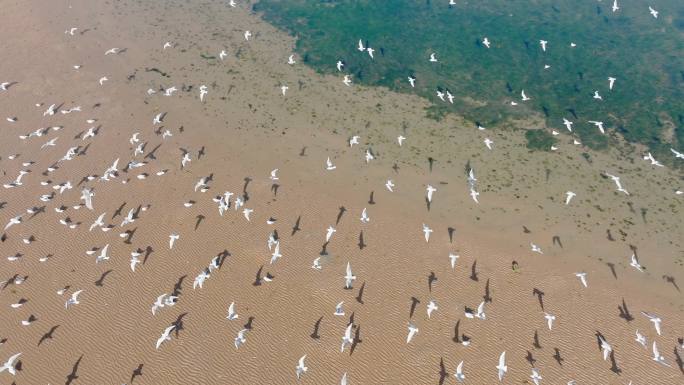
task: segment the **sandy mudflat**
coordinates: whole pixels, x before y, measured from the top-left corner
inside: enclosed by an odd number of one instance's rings
[[[341,77],[322,76],[300,63],[287,65],[295,40],[254,16],[246,4],[231,8],[219,1],[3,1],[1,81],[18,82],[0,95],[0,167],[3,183],[11,183],[22,170],[30,170],[18,187],[0,190],[0,225],[21,214],[23,223],[10,227],[0,247],[0,281],[9,281],[0,294],[0,362],[21,351],[18,374],[0,373],[0,384],[131,384],[131,375],[143,367],[133,384],[295,384],[297,359],[306,353],[308,369],[299,384],[337,384],[345,371],[351,384],[440,384],[440,360],[449,376],[443,383],[454,383],[455,366],[463,359],[467,384],[494,384],[499,353],[506,350],[509,369],[503,383],[528,383],[532,367],[538,368],[545,384],[657,384],[684,382],[677,339],[683,337],[684,236],[681,227],[684,198],[673,193],[684,186],[681,177],[667,168],[654,168],[641,159],[642,148],[627,154],[590,152],[562,133],[557,152],[528,153],[521,130],[479,130],[453,115],[439,122],[425,118],[425,100],[359,86],[345,87]],[[248,196],[244,207],[253,209],[250,222],[232,208],[221,217],[212,198],[226,191]],[[223,250],[229,253],[201,289],[192,290],[193,280]],[[618,374],[602,358],[595,333],[600,332],[612,346]],[[486,320],[465,318],[464,307],[477,308],[488,285],[491,302],[485,305]],[[468,161],[477,174],[480,205],[470,200],[465,172]],[[355,324],[355,347],[340,354],[341,338],[350,320]],[[87,175],[100,175],[118,158],[118,176],[110,181],[80,181]],[[267,241],[272,230],[278,233],[282,258],[271,265]],[[151,313],[150,308],[160,294],[176,292],[178,303]],[[94,188],[93,210],[75,207],[85,186]],[[155,341],[172,322],[183,327],[156,351]],[[110,259],[99,263],[85,251],[108,244]],[[133,273],[129,267],[131,251],[152,250]],[[620,176],[629,196],[616,192],[613,182],[600,175],[606,171]],[[53,103],[65,111],[79,105],[82,111],[43,117],[43,112]],[[343,275],[349,261],[357,278],[351,290],[345,290]],[[651,344],[654,339],[670,368],[651,361]],[[642,311],[658,314],[663,320],[660,337]],[[102,212],[111,231],[87,230]],[[130,209],[146,207],[132,224],[119,226]],[[136,157],[129,139],[136,131],[146,149]],[[645,273],[628,266],[634,245]],[[437,188],[429,212],[424,198],[427,183]],[[54,125],[63,128],[23,140],[18,137]],[[233,339],[247,323],[246,343],[236,350]],[[75,290],[82,290],[78,305],[65,309],[65,301]],[[211,175],[208,192],[193,191],[197,181]],[[472,341],[467,347],[453,340],[456,327]],[[633,340],[637,329],[648,338],[648,350]],[[237,304],[238,320],[225,319],[230,302]],[[420,329],[416,337],[406,345],[409,321]],[[628,322],[618,315],[623,300],[634,319]],[[69,148],[78,146],[80,156],[59,162]],[[60,195],[52,186],[69,181],[74,187]],[[425,306],[434,299],[440,308],[428,319]],[[547,329],[543,310],[557,317],[552,330]],[[321,255],[328,225],[337,230]],[[422,223],[435,230],[428,244],[423,238]],[[588,287],[583,289],[575,272],[587,272]],[[339,301],[344,301],[345,317],[332,315]],[[563,205],[568,189],[578,193],[569,206]],[[148,164],[123,172],[124,166],[134,160]],[[182,152],[189,151],[192,161],[181,170]],[[154,115],[167,112],[162,125],[152,125]],[[346,144],[352,135],[360,135],[360,144],[351,148]],[[482,141],[486,136],[494,140],[494,150],[488,152]],[[172,250],[167,243],[172,232],[181,235]],[[209,87],[204,104],[199,99],[199,85]],[[167,98],[160,89],[173,86],[180,90]],[[100,127],[94,137],[82,139],[89,127]],[[45,206],[45,212],[32,216],[25,209]],[[367,165],[363,154],[371,148],[376,158]],[[452,271],[449,252],[461,255]],[[397,185],[392,193],[383,186],[389,178]],[[67,218],[79,225],[72,229],[58,221]],[[541,246],[543,254],[532,253],[530,242]],[[395,141],[400,133],[408,139],[401,148]],[[520,263],[520,273],[510,270],[513,259]],[[338,168],[325,171],[328,156]],[[534,289],[544,292],[542,310]],[[370,223],[358,220],[366,207]],[[39,196],[54,192],[55,196],[46,203]],[[319,256],[323,270],[310,268]],[[412,296],[420,301],[411,316]],[[118,234],[134,230],[127,242]],[[33,315],[36,319],[26,327],[20,323]],[[282,84],[290,86],[284,98],[279,90]],[[253,33],[249,42],[242,37],[245,29]],[[28,276],[22,284],[14,284],[14,278]],[[54,137],[56,146],[40,147]],[[124,51],[105,56],[114,46]],[[277,167],[278,181],[268,178]],[[292,234],[298,217],[301,230]],[[73,36],[63,31],[78,26]],[[55,292],[69,285],[64,296]],[[20,308],[9,306],[27,299]],[[559,235],[562,247],[551,240]]]

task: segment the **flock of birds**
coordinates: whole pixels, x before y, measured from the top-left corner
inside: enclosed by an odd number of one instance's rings
[[[135,132],[128,140],[134,151],[122,168],[119,158],[113,159],[111,165],[98,174],[85,175],[75,186],[71,180],[53,181],[49,176],[57,169],[67,168],[70,161],[83,154],[83,144],[96,138],[99,131],[96,119],[86,119],[91,127],[77,136],[73,145],[40,174],[45,177],[39,184],[49,191],[37,197],[40,202],[7,220],[3,232],[16,231],[30,218],[47,210],[47,205],[58,200],[60,196],[81,185],[80,197],[77,203],[55,205],[54,210],[59,217],[58,222],[69,229],[83,231],[82,223],[74,221],[64,214],[69,210],[88,210],[96,213],[95,186],[118,182],[127,185],[131,178],[122,178],[123,173],[129,173],[138,168],[150,168],[154,158],[148,150],[148,140],[143,139],[141,132]],[[107,232],[116,229],[122,239],[131,239],[130,225],[140,218],[150,207],[131,208],[119,224],[107,223],[107,212],[98,213],[86,230]],[[228,191],[212,198],[220,217],[231,211],[240,212],[248,223],[254,210],[247,206],[247,197]],[[57,146],[58,136],[47,138],[65,128],[56,125],[20,135],[19,139],[26,142],[45,137],[46,141],[40,147],[41,151]],[[216,269],[220,268],[226,255],[218,255],[194,278],[193,289],[201,289]],[[35,171],[30,168],[36,162],[26,160],[16,178],[3,184],[4,189],[26,188],[24,178]],[[178,293],[161,293],[151,307],[153,316],[163,308],[173,307],[179,300]],[[68,285],[56,293],[61,297],[72,291],[64,302],[66,310],[79,305],[81,295],[89,295],[85,289],[72,290]],[[270,264],[275,264],[283,257],[277,232],[273,231],[268,236],[267,246],[271,255]],[[170,130],[161,128],[168,113],[162,112],[152,117],[152,126],[163,141],[174,135]],[[81,112],[81,106],[66,108],[52,104],[41,114],[47,118]],[[86,250],[86,255],[95,257],[95,263],[106,263],[110,258],[108,243]],[[340,352],[354,345],[355,323],[349,322],[343,333]],[[10,356],[0,368],[0,372],[15,376],[21,352]],[[508,371],[506,351],[502,351],[494,368],[499,381],[503,381]],[[466,308],[464,316],[470,319],[487,320],[484,300],[474,309]],[[475,171],[470,167],[466,180],[472,200],[479,203]],[[177,325],[173,324],[165,328],[155,343],[155,349],[160,349],[169,341]],[[357,277],[348,261],[342,277],[344,289],[351,289]],[[143,264],[144,249],[135,249],[130,254],[130,269],[135,274],[137,266]],[[671,366],[658,349],[657,341],[654,337],[651,342],[652,360],[663,366]],[[598,338],[603,360],[607,360],[613,353],[613,346],[599,333]],[[299,379],[310,370],[306,365],[307,354],[303,354],[294,366],[294,374]],[[185,170],[196,160],[189,151],[184,151],[178,160],[178,170]],[[641,312],[652,323],[657,336],[661,335],[663,320],[655,314]],[[211,177],[202,177],[194,184],[194,192],[204,193],[210,189]],[[251,330],[245,327],[239,330],[233,342],[236,349],[247,343],[247,335]],[[466,367],[462,359],[457,365],[453,375],[458,382],[466,381]],[[159,169],[151,173],[141,172],[135,178],[139,180],[164,176],[170,169]],[[405,343],[410,344],[419,334],[419,328],[409,321]],[[1,82],[0,90],[10,98],[15,87],[22,87],[18,82]],[[605,172],[605,176],[614,182],[618,192],[629,195],[618,176]],[[230,321],[239,319],[237,304],[233,300],[228,307],[226,318]],[[150,96],[158,92],[170,98],[178,89],[173,86],[161,90],[149,89],[145,92]],[[425,198],[429,206],[435,197],[438,188],[427,184]],[[375,50],[359,39],[358,51],[367,53],[373,60]],[[426,309],[428,319],[439,310],[437,300],[430,300]],[[22,284],[27,277],[16,275],[11,279],[0,283],[4,286]],[[542,377],[539,368],[531,368],[530,379],[537,385],[541,383]],[[438,90],[437,95],[442,101],[452,103],[455,97],[448,91]],[[171,251],[182,236],[174,232],[168,235],[168,247]],[[583,288],[588,288],[588,276],[585,271],[574,273]],[[371,162],[378,156],[369,148],[361,152],[366,164]],[[547,327],[551,331],[557,318],[554,314],[543,312]],[[201,103],[205,102],[209,93],[207,85],[200,85],[198,98]],[[637,329],[634,341],[646,348],[648,344],[645,336]],[[329,243],[337,230],[332,224],[325,231],[325,244]],[[635,254],[630,257],[630,266],[640,272],[644,272]],[[433,229],[423,223],[422,230],[425,242],[429,242]],[[371,221],[367,208],[363,208],[359,219],[364,225]],[[334,316],[344,316],[344,300],[335,305]],[[328,156],[324,166],[325,171],[333,172],[338,168]],[[360,144],[360,135],[353,135],[346,143],[350,148]],[[656,167],[664,167],[649,153],[642,157]],[[450,253],[448,257],[451,268],[455,270],[459,255]],[[384,186],[391,194],[398,186],[390,178]],[[268,179],[274,183],[279,180],[277,167],[271,171]],[[569,205],[577,193],[566,191],[564,204]],[[312,261],[311,269],[322,270],[321,257]],[[104,52],[104,56],[121,54],[123,49],[112,48]],[[19,263],[23,254],[18,253],[7,258],[8,262]],[[613,91],[617,77],[608,76],[608,91]],[[22,299],[11,305],[11,309],[22,309],[27,301]],[[350,74],[343,74],[343,85],[353,86]],[[549,41],[539,40],[540,49],[545,52],[550,46]],[[336,70],[343,73],[345,65],[343,59],[335,63]],[[348,385],[349,373],[343,372],[339,384]],[[541,247],[531,242],[530,247],[532,252],[543,254]],[[601,121],[588,121],[604,133],[605,129]],[[563,117],[563,124],[571,133],[573,122]],[[174,49],[175,43],[165,41],[161,50]],[[396,138],[399,148],[408,139],[400,134]],[[493,140],[485,138],[484,143],[488,150],[493,150]],[[22,244],[29,245],[36,239],[32,236],[22,239]],[[481,43],[489,50],[492,42],[485,36]],[[284,84],[279,86],[282,96],[286,96],[289,87]],[[287,58],[287,65],[296,65],[295,54]],[[531,97],[521,90],[521,102],[530,101]],[[73,37],[78,28],[73,26],[64,32]],[[248,43],[253,36],[250,31],[243,31],[244,38]],[[9,154],[6,161],[15,161],[21,154]],[[408,82],[414,88],[418,79],[409,75]],[[430,53],[429,62],[438,62],[437,53]],[[22,325],[28,326],[36,319],[32,314]],[[217,55],[222,62],[228,55],[225,49]],[[110,79],[103,75],[97,82],[102,86]],[[683,153],[670,149],[676,158],[684,159]],[[191,208],[196,202],[191,200],[183,203],[184,208]],[[18,117],[11,116],[6,119],[11,125],[18,121]],[[649,11],[654,18],[658,18],[658,12],[650,6]],[[612,7],[613,13],[621,9],[615,0]],[[593,97],[598,100],[604,99],[597,89]],[[470,339],[462,338],[461,344],[468,347]],[[269,283],[273,277],[268,274],[262,279]],[[228,5],[235,8],[236,2],[231,0]],[[47,262],[50,257],[43,257],[39,262]],[[273,224],[276,219],[270,218],[266,223]],[[684,342],[679,340],[680,348],[684,349]],[[510,101],[511,105],[517,105],[518,101]],[[450,0],[449,5],[455,5],[455,0]],[[41,102],[35,107],[44,107]],[[569,385],[576,383],[570,379]]]

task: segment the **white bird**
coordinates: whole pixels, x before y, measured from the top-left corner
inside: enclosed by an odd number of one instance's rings
[[[620,177],[606,173],[604,174],[609,177],[613,180],[616,185],[617,189],[617,191],[625,193],[627,195],[629,195],[628,191],[622,187],[620,180]]]
[[[110,80],[105,76],[101,77],[99,80],[99,84],[102,85],[105,83],[103,82]]]
[[[278,175],[277,177],[278,168],[271,170],[270,176],[269,178],[274,181],[275,181],[279,180]]]
[[[165,306],[164,298],[168,295],[166,294],[162,294],[157,298],[155,302],[151,308],[151,311],[153,315],[156,315],[156,310]]]
[[[22,220],[22,216],[20,215],[13,218],[11,218],[4,228],[4,230],[6,230],[10,227],[16,224],[20,224]]]
[[[79,294],[83,292],[83,290],[79,290],[75,292],[74,291],[71,296],[65,303],[65,308],[67,308],[67,310],[70,306],[80,304],[79,300],[78,299]]]
[[[282,85],[280,88],[283,96],[285,96],[287,91],[290,88],[286,85]]]
[[[294,60],[294,56],[292,53],[288,58],[288,64],[293,65],[297,62]]]
[[[479,204],[478,197],[481,194],[478,192],[473,188],[471,188],[470,191],[471,198],[477,203]]]
[[[135,132],[131,137],[130,139],[129,137],[129,142],[131,145],[135,145],[135,143],[137,143],[141,140],[137,137],[139,136],[139,132]]]
[[[640,265],[636,256],[637,255],[633,253],[631,257],[630,266],[634,267],[636,269],[641,272],[643,272],[643,267]]]
[[[194,289],[198,288],[196,287],[203,288],[203,284],[210,276],[209,272],[205,270],[206,271],[202,271],[198,276],[197,275],[193,283],[193,289]]]
[[[121,51],[120,50],[119,48],[111,48],[105,52],[105,55],[113,54],[117,54]]]
[[[370,149],[367,149],[366,152],[365,157],[366,163],[369,163],[372,159],[373,161],[374,157],[372,153],[371,154]]]
[[[177,234],[173,233],[169,235],[169,249],[172,249],[176,240],[178,240],[180,236]]]
[[[135,266],[141,262],[139,258],[138,259],[139,253],[132,253],[131,259],[130,262],[130,267],[133,272],[135,272]]]
[[[412,88],[415,88],[415,84],[416,78],[411,76],[410,76],[409,75],[408,80]]]
[[[366,50],[366,48],[364,47],[362,39],[359,39],[358,43],[358,47],[357,49],[362,52]]]
[[[201,85],[199,89],[200,89],[200,101],[202,102],[204,101],[204,97],[208,94],[207,87],[206,85]]]
[[[618,5],[618,1],[616,0],[614,0],[612,7],[612,12],[614,13],[618,11],[620,9]]]
[[[397,137],[397,141],[400,147],[402,146],[403,142],[406,138],[404,136],[400,135]]]
[[[456,262],[460,256],[455,254],[451,253],[449,255],[450,263],[453,270],[455,267]]]
[[[653,341],[652,347],[653,357],[652,359],[657,362],[665,366],[670,366],[665,361],[664,357],[660,354],[656,344],[656,341]]]
[[[58,138],[59,137],[56,137],[51,139],[42,145],[41,144],[41,149],[52,146],[56,146],[56,142]]]
[[[487,138],[485,138],[484,141],[485,146],[490,150],[492,150],[492,144],[494,143],[491,139]]]
[[[654,327],[658,335],[661,335],[661,327],[662,319],[659,317],[655,315],[647,313],[642,311],[642,315],[646,316],[654,325]]]
[[[102,248],[102,249],[100,253],[96,258],[96,263],[97,263],[108,260],[111,258],[106,254],[108,253],[109,243]]]
[[[340,60],[339,59],[336,63],[336,67],[339,72],[341,72],[343,67],[344,67],[344,63]]]
[[[536,252],[540,254],[544,254],[543,253],[540,247],[537,245],[533,243],[530,243],[531,249],[534,252]]]
[[[347,372],[345,372],[342,377],[340,381],[340,385],[348,385],[348,377]]]
[[[244,37],[247,42],[249,39],[252,35],[253,34],[249,31],[245,31],[244,33]]]
[[[219,56],[220,60],[224,60],[224,58],[228,56],[227,52],[224,50],[222,50],[219,54]]]
[[[374,55],[373,54],[375,50],[373,48],[369,47],[368,46],[367,51],[372,60],[374,57]]]
[[[422,230],[424,233],[424,235],[426,242],[429,242],[430,234],[434,231],[425,224],[422,225]]]
[[[566,198],[565,205],[568,205],[573,198],[573,197],[577,196],[575,195],[577,194],[571,191],[567,191],[566,194]]]
[[[454,375],[458,382],[462,382],[465,380],[465,376],[463,373],[463,360],[462,362],[461,360],[456,369],[456,373]]]
[[[335,169],[337,168],[335,167],[331,161],[330,157],[328,157],[326,161],[326,170],[331,171]]]
[[[104,226],[104,222],[103,221],[106,214],[107,213],[102,213],[95,221],[90,227],[89,231],[91,231],[96,227],[102,227]]]
[[[250,221],[250,215],[253,211],[253,209],[246,208],[244,209],[243,210],[243,214],[245,218],[249,221]]]
[[[540,40],[539,42],[543,51],[544,51],[545,53],[546,49],[548,42],[544,40]]]
[[[334,315],[339,316],[344,316],[345,314],[345,313],[342,306],[343,306],[344,302],[344,300],[336,305]]]
[[[637,328],[636,333],[635,341],[642,345],[645,349],[647,347],[646,344],[646,337],[641,334]]]
[[[163,46],[163,50],[168,49],[166,48],[170,48],[174,45],[170,42],[165,42]]]
[[[354,136],[352,136],[349,141],[349,146],[352,147],[356,144],[360,144],[359,143],[360,136],[356,135]]]
[[[664,167],[661,163],[656,160],[655,159],[651,153],[652,152],[648,152],[643,158],[644,160],[648,160],[652,163],[650,164],[659,167]]]
[[[241,329],[235,339],[234,342],[236,349],[237,349],[246,342],[245,334],[249,330],[245,328],[246,329]]]
[[[612,348],[603,337],[599,336],[600,343],[603,355],[604,362],[605,361],[606,361],[612,351]]]
[[[482,320],[486,320],[486,315],[484,311],[485,301],[483,301],[478,305],[477,312],[477,313],[473,316]]]
[[[415,326],[413,324],[409,323],[408,326],[408,331],[409,331],[407,336],[406,343],[408,344],[419,331],[419,329]]]
[[[342,342],[340,352],[344,352],[344,350],[347,344],[351,345],[352,343],[353,345],[353,339],[352,335],[353,323],[349,323],[342,338]]]
[[[609,83],[609,90],[612,90],[614,86],[614,84],[617,79],[614,77],[608,77]]]
[[[482,43],[486,48],[490,48],[490,42],[488,38],[486,37],[484,37]]]
[[[649,11],[651,15],[655,18],[658,18],[658,11],[653,8],[650,5],[649,7],[648,6],[649,10]]]
[[[427,189],[426,187],[427,193],[427,199],[429,203],[430,201],[431,203],[433,194],[437,189],[430,185],[427,185]]]
[[[570,121],[565,118],[563,118],[563,123],[566,127],[568,131],[572,132],[572,128],[573,122]]]
[[[230,320],[234,320],[239,318],[238,314],[235,310],[235,302],[231,302],[228,309],[228,314],[226,318]]]
[[[432,300],[428,303],[427,308],[427,313],[429,320],[431,317],[431,315],[434,311],[439,309],[437,303],[433,300]]]
[[[684,153],[681,153],[677,151],[672,148],[671,147],[671,151],[675,156],[677,158],[684,159]]]
[[[174,86],[171,87],[164,90],[164,96],[172,96],[174,92],[176,92],[178,89]]]
[[[336,229],[334,227],[330,226],[329,226],[326,231],[326,243],[329,242],[329,241],[334,233],[336,232]]]
[[[547,321],[547,325],[550,331],[551,330],[552,330],[553,323],[556,319],[555,315],[550,314],[548,313],[544,313],[544,316]]]
[[[343,82],[346,86],[351,86],[352,82],[350,76],[351,75],[344,75]]]
[[[436,57],[436,54],[435,53],[431,53],[430,56],[429,61],[432,62],[436,62],[438,61]]]
[[[94,194],[91,189],[85,188],[82,191],[80,199],[84,201],[84,204],[88,209],[93,210],[92,202],[92,198]]]
[[[272,264],[280,258],[282,257],[282,255],[279,250],[280,246],[280,242],[277,241],[275,244],[275,248],[273,253],[271,257],[270,264]]]
[[[534,368],[532,368],[532,373],[530,377],[534,383],[535,385],[539,385],[542,378],[542,376],[540,375],[538,370]]]
[[[162,343],[166,341],[170,341],[171,340],[170,333],[175,329],[175,325],[171,325],[165,329],[160,338],[157,340],[156,345],[156,349],[158,350]]]
[[[362,223],[367,223],[369,222],[369,218],[367,214],[367,210],[365,207],[362,211],[361,217],[360,219]]]
[[[498,365],[497,364],[496,368],[498,371],[498,377],[500,382],[501,382],[505,373],[507,372],[508,368],[506,364],[505,363],[505,355],[506,351],[502,352],[499,358]]]
[[[0,369],[0,373],[4,372],[6,369],[12,376],[16,375],[15,364],[15,363],[18,358],[22,353],[17,353],[9,358],[3,365]]]
[[[580,273],[575,273],[575,276],[579,278],[582,284],[585,288],[588,287],[587,281],[586,279],[587,273],[585,272],[578,272]]]
[[[531,100],[531,98],[527,96],[524,90],[524,88],[521,92],[521,100],[523,101],[527,101]]]
[[[601,96],[597,90],[595,91],[594,92],[593,98],[599,100],[603,100],[602,96]]]
[[[162,123],[163,119],[166,114],[167,113],[163,112],[158,114],[153,118],[153,123],[154,125]]]
[[[317,257],[313,262],[312,266],[310,267],[316,270],[322,270],[322,266],[320,264],[320,257]]]
[[[306,357],[306,354],[299,359],[298,364],[296,367],[296,374],[298,379],[302,377],[300,376],[306,372],[307,372],[308,368],[306,367],[304,362]]]
[[[346,268],[344,279],[345,279],[345,288],[347,289],[351,289],[352,287],[352,283],[355,279],[356,281],[356,276],[352,274],[352,270],[351,269],[350,264],[348,261]]]
[[[395,186],[391,179],[386,181],[385,187],[391,192],[393,192],[393,187]]]

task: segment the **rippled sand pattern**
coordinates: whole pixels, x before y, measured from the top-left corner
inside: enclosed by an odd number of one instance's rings
[[[671,192],[683,183],[679,176],[666,169],[654,171],[638,157],[599,152],[587,163],[567,136],[556,154],[527,153],[519,130],[488,131],[497,144],[495,151],[485,153],[481,133],[455,116],[438,123],[425,118],[423,100],[378,89],[343,86],[341,78],[320,76],[302,64],[286,65],[295,41],[251,14],[249,3],[231,9],[226,2],[185,1],[3,1],[1,78],[19,82],[0,94],[0,166],[3,184],[11,182],[21,170],[30,170],[19,187],[0,190],[0,225],[22,213],[22,223],[9,228],[0,247],[0,281],[9,281],[0,296],[0,361],[22,351],[16,377],[0,372],[1,384],[294,384],[297,359],[306,353],[308,369],[299,384],[337,384],[345,371],[351,384],[439,384],[441,360],[451,384],[456,366],[463,359],[467,384],[496,384],[495,364],[505,349],[509,368],[503,384],[527,383],[533,366],[540,370],[544,384],[655,384],[675,384],[684,381],[677,339],[684,336],[682,293],[674,285],[684,285],[681,221],[682,199]],[[250,222],[232,208],[221,217],[212,198],[226,191],[249,196],[245,206],[254,209]],[[120,171],[134,156],[129,139],[134,132],[146,143],[143,168]],[[227,257],[200,289],[192,290],[193,279],[224,250]],[[464,168],[468,160],[476,172],[481,192],[479,206],[469,198]],[[602,358],[595,333],[599,332],[613,345],[618,374]],[[119,176],[111,181],[78,182],[86,175],[100,174],[119,157]],[[621,174],[631,196],[616,195],[613,184],[599,175],[606,170]],[[464,307],[478,308],[488,284],[491,301],[485,305],[486,320],[465,318]],[[271,266],[267,238],[277,229],[283,257]],[[178,304],[151,313],[150,308],[160,294],[178,293]],[[83,185],[94,188],[94,210],[76,209]],[[339,352],[344,330],[352,320],[356,336],[353,351]],[[75,145],[83,153],[46,175],[42,173]],[[75,186],[45,203],[38,198],[67,180]],[[54,102],[64,110],[80,105],[83,111],[44,117],[42,112]],[[108,244],[110,260],[99,263],[85,251]],[[128,265],[131,251],[151,249],[134,273]],[[166,326],[183,325],[157,351],[154,344]],[[664,331],[659,337],[641,310],[660,315]],[[629,267],[630,245],[636,246],[645,274]],[[671,367],[660,366],[650,358],[653,339]],[[18,136],[52,125],[62,129],[22,141]],[[130,208],[147,207],[132,224],[119,227]],[[357,278],[350,290],[344,289],[344,270],[349,261]],[[87,230],[102,212],[112,231]],[[147,88],[180,88],[174,96],[146,95]],[[65,310],[65,300],[76,290],[83,290],[79,304]],[[193,191],[197,180],[213,175],[206,193]],[[425,207],[425,185],[437,187],[429,212]],[[233,338],[247,326],[246,344],[236,350]],[[623,298],[634,319],[628,322],[618,316]],[[648,338],[649,350],[633,341],[636,328]],[[97,136],[84,140],[77,136],[92,126],[100,126]],[[406,344],[409,321],[420,329],[412,343]],[[184,170],[179,166],[183,150],[189,151],[193,160]],[[573,273],[586,271],[590,287],[584,289]],[[167,112],[160,132],[151,119],[159,112]],[[454,340],[455,326],[472,344],[464,346]],[[563,205],[565,190],[579,194],[571,206]],[[422,237],[423,222],[435,230],[428,244]],[[556,315],[553,331],[547,329],[543,311]],[[322,255],[326,227],[337,229]],[[428,319],[425,306],[434,299],[440,308]],[[229,303],[236,302],[237,320],[226,319]],[[58,222],[66,217],[81,225],[72,230]],[[339,301],[344,301],[345,317],[332,315]],[[369,147],[377,158],[367,165],[362,156]],[[209,86],[205,103],[198,101],[201,84]],[[361,144],[349,149],[347,139],[360,134]],[[26,208],[45,206],[45,212],[31,217]],[[451,251],[460,255],[455,270],[448,264]],[[268,175],[278,167],[277,194]],[[167,243],[172,232],[181,235],[172,250]],[[229,55],[224,61],[200,56],[216,56],[224,48]],[[327,156],[338,166],[333,172],[324,170]],[[543,255],[530,252],[530,241],[542,246]],[[397,184],[393,194],[383,187],[388,178]],[[402,148],[395,144],[399,133],[409,138]],[[113,46],[126,50],[116,55],[103,55]],[[363,207],[368,209],[369,223],[359,221]],[[42,144],[57,136],[56,146],[41,149]],[[128,243],[118,234],[135,229]],[[280,84],[290,85],[287,96],[280,95]],[[543,291],[543,310],[533,289]],[[521,265],[520,273],[510,270],[513,259]],[[28,327],[20,324],[32,315],[37,319]],[[9,307],[23,298],[28,301],[18,309]],[[562,247],[552,244],[552,236],[560,235]],[[320,256],[322,271],[310,268]],[[63,32],[72,26],[80,29],[72,36]],[[254,35],[248,43],[242,36],[246,29]],[[432,172],[428,168],[428,156],[436,159]],[[174,136],[162,139],[161,133],[168,128]],[[412,296],[419,301],[411,315]],[[18,262],[5,258],[22,253]],[[167,40],[176,46],[162,51]],[[69,285],[63,297],[55,292]],[[300,230],[292,234],[298,217]]]

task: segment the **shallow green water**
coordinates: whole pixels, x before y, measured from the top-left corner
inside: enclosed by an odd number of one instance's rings
[[[486,126],[495,126],[512,117],[528,115],[530,111],[543,112],[549,126],[561,128],[563,116],[575,122],[574,128],[584,143],[596,148],[610,144],[610,138],[601,134],[588,120],[604,121],[606,126],[621,133],[628,141],[644,143],[662,155],[671,146],[684,149],[684,2],[677,0],[660,0],[652,2],[660,14],[658,19],[652,18],[644,1],[619,0],[621,8],[616,14],[611,11],[612,0],[519,0],[457,1],[458,6],[448,7],[448,0],[385,0],[379,1],[262,0],[253,7],[270,22],[298,37],[297,50],[307,63],[322,72],[336,72],[336,60],[345,61],[345,73],[351,73],[355,82],[385,86],[395,90],[420,94],[435,101],[431,116],[439,116],[443,111],[454,111]],[[447,89],[456,97],[453,106],[436,98],[437,88]],[[356,50],[359,39],[376,50],[374,61],[367,53]],[[608,89],[608,76],[618,78],[613,92]],[[521,88],[533,99],[523,103],[520,99]],[[406,79],[411,75],[418,79],[413,90]],[[431,52],[437,53],[438,63],[431,63],[428,59]],[[548,41],[548,50],[543,52],[539,43],[542,39]],[[592,98],[595,89],[604,97],[603,102]],[[481,44],[485,36],[492,42],[489,50]],[[468,98],[487,103],[483,106],[468,102]],[[510,106],[511,99],[519,103],[517,107]],[[570,42],[578,43],[571,49]]]

